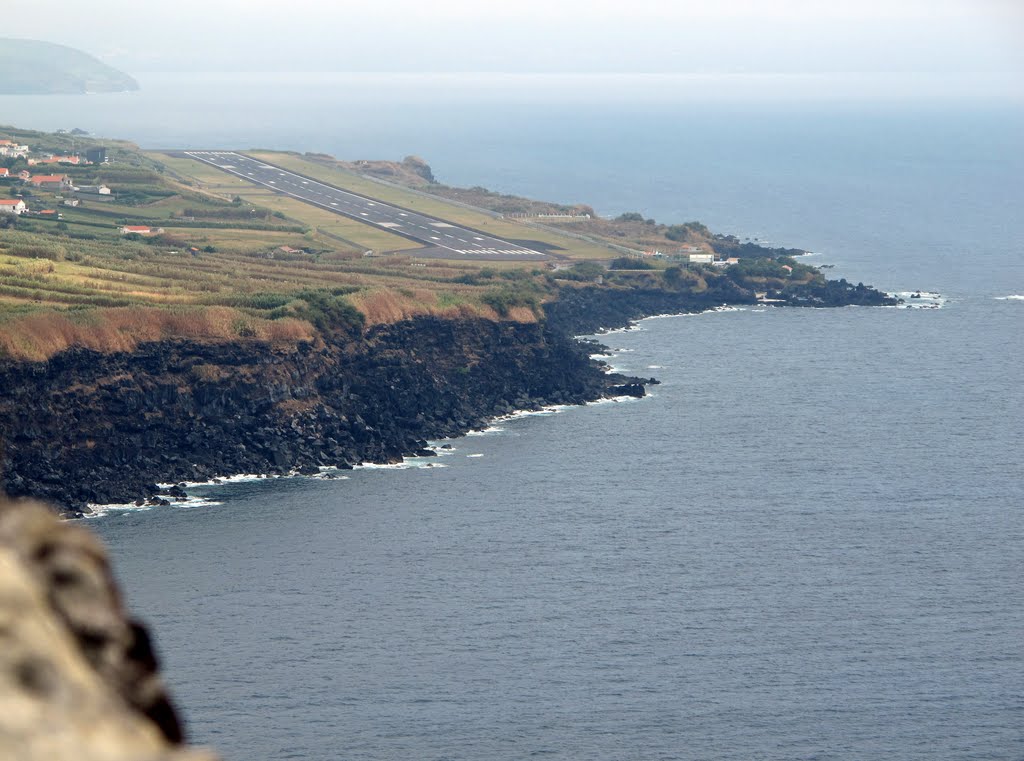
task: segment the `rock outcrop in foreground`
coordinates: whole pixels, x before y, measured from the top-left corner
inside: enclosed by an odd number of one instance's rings
[[[57,519],[51,509],[34,502],[9,502],[0,496],[0,761],[215,761],[213,753],[183,748],[181,725],[164,689],[146,630],[126,615],[102,545],[85,527]]]

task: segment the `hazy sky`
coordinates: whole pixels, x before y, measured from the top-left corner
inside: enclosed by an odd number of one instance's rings
[[[312,0],[88,0],[33,0],[21,13],[5,13],[1,35],[55,41],[79,47],[130,72],[189,70],[608,72],[1024,72],[1024,0],[515,0],[367,0],[363,2]]]

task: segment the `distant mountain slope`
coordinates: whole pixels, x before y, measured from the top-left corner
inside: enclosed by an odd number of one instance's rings
[[[132,77],[112,67],[81,51],[66,46],[34,40],[0,38],[0,94],[78,94],[90,92],[117,92],[138,89],[138,84]]]

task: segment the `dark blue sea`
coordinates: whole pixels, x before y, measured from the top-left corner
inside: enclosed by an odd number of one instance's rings
[[[424,156],[440,180],[567,202],[588,202],[604,215],[636,210],[662,221],[702,220],[714,229],[816,252],[809,263],[836,265],[828,272],[893,292],[932,291],[938,308],[748,309],[653,319],[606,337],[615,368],[662,380],[648,398],[526,415],[452,442],[448,454],[395,467],[356,469],[344,480],[256,480],[192,490],[209,501],[194,506],[111,512],[88,523],[109,542],[132,609],[154,626],[171,684],[196,741],[218,747],[230,761],[254,759],[452,760],[867,759],[1020,761],[1024,752],[1024,104],[977,99],[720,98],[669,78],[566,81],[488,77],[194,77],[163,75],[144,79],[141,93],[81,98],[0,98],[0,122],[47,129],[79,127],[157,147],[266,147],[328,152],[347,159]]]

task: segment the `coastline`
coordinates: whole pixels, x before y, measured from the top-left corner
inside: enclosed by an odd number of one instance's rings
[[[557,300],[545,304],[545,319],[537,323],[420,317],[356,332],[336,332],[314,343],[282,348],[259,343],[216,345],[172,340],[140,346],[133,352],[110,355],[72,349],[43,363],[0,365],[0,379],[10,391],[0,403],[0,442],[5,448],[4,477],[10,496],[29,496],[54,502],[65,517],[82,517],[95,505],[101,510],[166,503],[187,496],[179,486],[161,489],[159,483],[207,483],[221,474],[318,475],[324,466],[346,470],[362,463],[385,465],[427,453],[428,440],[451,438],[485,428],[509,414],[534,412],[556,405],[578,405],[620,395],[642,397],[656,380],[625,376],[591,356],[609,349],[593,338],[576,340],[572,336],[622,329],[650,316],[703,313],[758,305],[750,293],[694,293],[652,288],[618,289],[589,285],[562,289]],[[865,288],[837,293],[879,304],[888,303],[884,294]]]
[[[500,424],[527,417],[552,415],[573,408],[642,399],[650,394],[641,395],[606,396],[574,404],[560,404],[524,408],[489,418],[480,426],[452,436],[428,441],[420,454],[403,454],[397,462],[365,462],[320,467],[318,473],[303,473],[295,470],[285,473],[240,473],[212,476],[202,481],[160,482],[158,493],[142,504],[135,502],[102,505],[88,504],[89,512],[73,517],[89,519],[102,517],[111,512],[143,511],[166,506],[188,509],[223,505],[223,501],[203,496],[190,495],[174,497],[168,495],[168,489],[186,490],[198,488],[225,487],[235,484],[287,478],[306,478],[322,480],[348,480],[347,471],[376,469],[445,468],[445,463],[430,461],[457,451],[450,443],[466,437],[481,436],[504,431]],[[743,311],[763,311],[776,306],[751,304],[738,305],[723,304],[702,309],[692,309],[639,316],[618,327],[602,327],[591,333],[571,336],[571,340],[590,351],[589,360],[597,362],[608,377],[620,376],[623,371],[604,360],[617,355],[617,351],[601,343],[596,339],[643,329],[641,323],[651,320]],[[927,303],[901,303],[897,308],[940,308],[943,303],[933,303],[932,299],[939,299],[939,294],[918,292],[928,297]],[[887,294],[899,298],[906,298],[912,292],[902,293]],[[644,386],[659,383],[655,378],[649,378]]]
[[[486,436],[506,431],[500,424],[532,417],[552,416],[575,408],[641,401],[652,395],[647,394],[642,397],[626,395],[614,397],[605,397],[573,405],[553,405],[536,409],[518,410],[508,414],[492,418],[484,428],[471,430],[454,437],[429,441],[427,447],[433,455],[407,455],[397,462],[384,463],[366,462],[346,467],[324,466],[317,474],[290,473],[237,474],[213,477],[205,481],[169,483],[159,483],[162,493],[175,486],[185,490],[200,488],[229,488],[233,485],[286,479],[349,480],[353,477],[347,474],[363,470],[443,469],[448,465],[434,460],[456,455],[460,448],[453,443],[465,438]],[[166,500],[168,504],[149,502],[140,505],[133,502],[101,505],[89,504],[90,513],[68,518],[72,520],[91,520],[106,517],[111,513],[132,512],[143,512],[162,507],[191,509],[224,505],[222,500],[201,495],[190,495]],[[481,457],[484,455],[465,455],[469,457]]]
[[[316,475],[325,466],[348,469],[363,463],[394,464],[408,456],[427,453],[427,439],[448,438],[484,428],[512,413],[535,413],[555,405],[575,405],[611,396],[643,396],[645,380],[607,373],[604,365],[588,358],[585,347],[542,324],[418,318],[317,346],[301,346],[292,352],[256,346],[216,346],[165,342],[115,356],[75,350],[45,363],[0,367],[11,393],[3,403],[6,482],[12,496],[36,496],[58,504],[66,517],[85,516],[89,504],[104,510],[183,496],[156,483],[208,482],[225,474]]]

